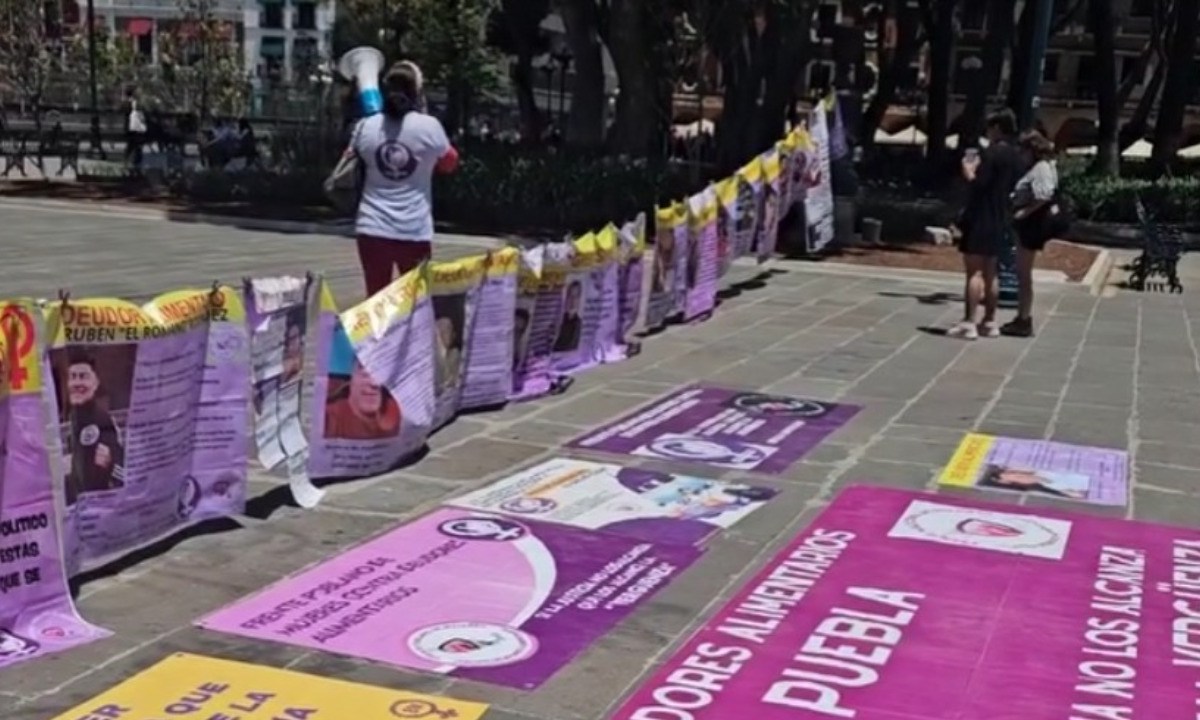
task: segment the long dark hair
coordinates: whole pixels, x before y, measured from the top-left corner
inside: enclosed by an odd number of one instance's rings
[[[381,86],[384,97],[384,112],[390,119],[401,120],[409,113],[419,109],[422,80],[420,72],[414,64],[407,62],[398,62],[389,69],[382,79]]]

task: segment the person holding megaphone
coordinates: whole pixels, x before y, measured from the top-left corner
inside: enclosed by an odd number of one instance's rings
[[[368,297],[388,286],[396,273],[404,274],[431,256],[434,231],[432,204],[432,180],[434,173],[452,173],[457,167],[459,157],[439,120],[425,113],[421,68],[409,61],[398,62],[380,76],[377,72],[384,62],[381,54],[369,47],[350,51],[339,63],[340,73],[356,81],[365,117],[356,123],[344,156],[326,184],[327,189],[341,177],[357,173],[361,190],[356,209],[356,241]]]

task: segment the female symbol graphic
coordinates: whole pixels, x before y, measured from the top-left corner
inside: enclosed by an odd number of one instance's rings
[[[393,716],[407,720],[417,720],[425,718],[441,718],[445,720],[451,720],[458,717],[458,712],[452,709],[442,710],[434,703],[421,700],[401,699],[391,706],[390,711]]]

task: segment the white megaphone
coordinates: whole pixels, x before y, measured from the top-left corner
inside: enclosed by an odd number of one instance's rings
[[[360,104],[365,117],[381,113],[383,109],[383,97],[379,87],[379,75],[385,63],[383,54],[375,48],[367,46],[360,46],[345,53],[338,62],[337,70],[342,77],[357,84]]]

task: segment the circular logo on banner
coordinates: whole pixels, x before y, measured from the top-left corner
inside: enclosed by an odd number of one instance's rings
[[[79,441],[82,446],[89,447],[93,446],[98,442],[100,435],[100,431],[97,425],[91,424],[81,428],[79,436]]]
[[[534,637],[518,629],[486,623],[460,622],[434,625],[417,630],[409,638],[409,649],[420,657],[436,663],[461,667],[491,667],[517,663],[530,657],[537,651],[537,642]]]
[[[753,465],[763,462],[768,454],[752,446],[731,447],[720,442],[703,438],[683,437],[658,438],[646,446],[651,453],[663,458],[714,463],[735,463],[739,465]]]
[[[1055,545],[1060,541],[1060,533],[1033,518],[1004,514],[1002,518],[992,517],[986,512],[974,511],[968,508],[954,508],[946,507],[917,512],[905,518],[904,522],[912,529],[927,537],[955,544],[984,548],[1010,551],[1039,548]]]
[[[557,503],[553,500],[548,498],[530,497],[519,497],[508,500],[501,504],[500,508],[505,511],[517,514],[538,514],[552,511],[557,507]]]
[[[179,517],[187,519],[193,513],[199,504],[201,497],[201,489],[197,480],[191,476],[185,476],[177,501],[177,510]]]
[[[452,537],[468,540],[497,541],[514,541],[525,537],[529,531],[520,523],[500,518],[482,517],[465,517],[442,522],[438,527],[439,532]]]
[[[450,709],[443,710],[436,704],[428,701],[411,699],[401,699],[392,704],[389,711],[394,717],[406,720],[417,720],[427,718],[438,718],[449,719],[458,717],[457,711]]]
[[[398,181],[406,179],[416,171],[418,162],[411,149],[399,141],[390,140],[380,145],[376,152],[376,167],[380,174],[389,180]]]
[[[804,399],[753,393],[736,396],[732,402],[735,407],[744,411],[757,415],[803,417],[810,418],[822,416],[828,412],[829,408],[823,403]]]

